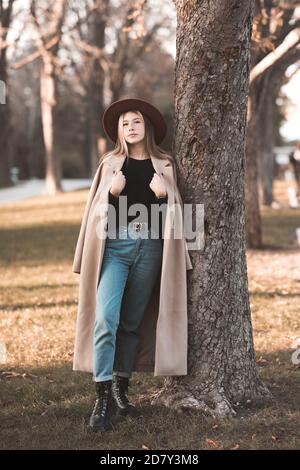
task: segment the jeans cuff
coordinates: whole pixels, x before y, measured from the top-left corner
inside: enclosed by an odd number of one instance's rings
[[[104,381],[112,380],[112,375],[105,375],[107,376],[97,377],[95,378],[94,376],[93,379],[95,382],[99,382]]]
[[[115,375],[123,377],[126,377],[130,378],[131,374],[127,373],[128,372],[123,372],[113,371],[113,375],[115,376]]]

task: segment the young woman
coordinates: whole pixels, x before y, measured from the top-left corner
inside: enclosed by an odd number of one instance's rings
[[[80,273],[79,299],[74,354],[73,370],[92,371],[96,387],[96,400],[89,424],[93,430],[110,430],[113,414],[137,416],[141,413],[128,399],[126,395],[132,371],[154,371],[154,375],[187,375],[187,316],[186,269],[192,269],[184,238],[176,239],[172,236],[172,224],[180,226],[183,219],[179,212],[169,210],[174,204],[183,204],[176,183],[174,159],[158,146],[166,135],[166,124],[159,110],[147,101],[133,98],[121,100],[113,103],[106,109],[103,118],[103,126],[107,135],[115,144],[115,148],[102,157],[91,187],[82,222],[73,264],[73,272]],[[108,202],[107,237],[102,241],[103,229],[98,227],[99,207]]]

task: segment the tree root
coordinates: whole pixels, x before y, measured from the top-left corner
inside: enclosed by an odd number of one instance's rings
[[[187,388],[182,387],[170,388],[166,386],[159,391],[154,397],[151,402],[152,405],[164,406],[182,413],[185,410],[191,409],[201,411],[214,418],[219,418],[232,417],[236,415],[236,412],[230,402],[226,397],[222,389],[211,391],[204,396],[200,395],[197,397]]]
[[[165,386],[155,394],[151,401],[151,405],[163,406],[174,410],[181,413],[187,410],[196,410],[201,411],[205,414],[215,418],[220,418],[233,417],[237,415],[234,405],[238,407],[242,404],[238,400],[232,402],[227,398],[223,388],[219,387],[205,393],[197,392],[196,388],[191,390],[191,386],[187,387],[188,385],[171,382],[167,380]],[[260,381],[257,385],[256,392],[251,395],[248,399],[243,401],[248,405],[252,404],[265,404],[274,400],[272,393]]]

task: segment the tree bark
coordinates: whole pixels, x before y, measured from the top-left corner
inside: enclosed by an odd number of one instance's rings
[[[270,393],[260,380],[257,374],[249,303],[245,243],[245,134],[250,55],[249,50],[252,20],[252,2],[248,0],[237,2],[232,0],[200,2],[177,0],[177,46],[175,80],[175,130],[179,188],[185,203],[204,203],[205,246],[203,251],[190,252],[194,269],[188,272],[189,340],[188,363],[188,376],[166,378],[164,387],[153,400],[151,404],[160,404],[179,410],[190,408],[200,410],[213,416],[223,417],[235,415],[237,403],[244,403],[247,399],[256,402],[272,397]]]

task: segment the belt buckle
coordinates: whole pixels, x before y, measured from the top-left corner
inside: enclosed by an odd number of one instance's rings
[[[139,236],[140,234],[143,238],[146,234],[147,230],[147,222],[132,222],[129,224],[129,228],[134,230],[135,236]]]
[[[137,232],[138,232],[140,231],[142,227],[142,223],[140,222],[134,222],[133,225],[134,230]]]

